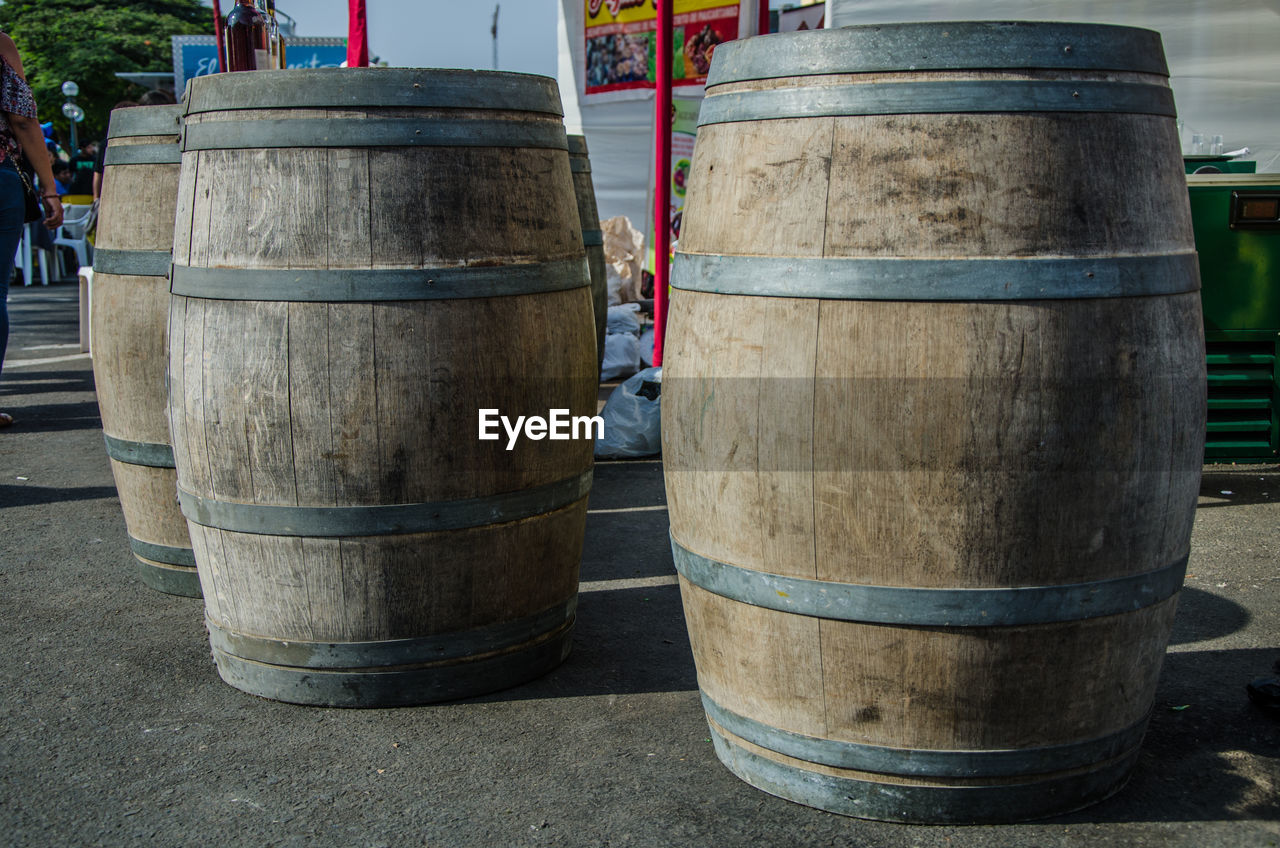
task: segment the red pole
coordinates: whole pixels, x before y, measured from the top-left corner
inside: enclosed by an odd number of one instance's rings
[[[759,7],[758,35],[766,35],[770,33],[770,19],[769,0],[758,0]]]
[[[221,13],[219,0],[212,0],[212,8],[217,52],[219,68],[219,72],[227,72],[227,65],[226,48],[224,34],[224,19]]]
[[[657,20],[656,54],[655,137],[654,248],[654,341],[653,366],[661,366],[665,332],[670,270],[670,225],[672,93],[672,0],[655,0]]]
[[[368,56],[367,23],[365,0],[348,0],[349,6],[349,28],[347,64],[348,68],[367,67],[369,63]]]

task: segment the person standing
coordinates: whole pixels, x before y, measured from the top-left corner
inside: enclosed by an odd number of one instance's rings
[[[98,152],[98,141],[89,141],[83,145],[78,153],[71,160],[72,176],[69,194],[92,196],[93,190],[94,170]]]
[[[59,196],[54,189],[55,183],[50,160],[45,148],[45,137],[38,119],[35,100],[25,78],[20,57],[14,42],[7,34],[0,32],[0,371],[2,371],[9,330],[7,303],[9,283],[13,272],[15,255],[24,225],[25,211],[24,182],[17,169],[16,157],[25,153],[36,173],[45,216],[44,225],[52,230],[62,224],[63,212]],[[14,423],[11,415],[0,411],[0,429]]]

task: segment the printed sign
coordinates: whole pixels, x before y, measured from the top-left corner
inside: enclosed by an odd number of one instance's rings
[[[218,72],[217,43],[214,36],[193,35],[189,36],[172,36],[175,89],[179,94],[183,91],[187,80],[199,76]],[[285,60],[288,68],[338,67],[347,59],[346,39],[341,38],[304,37],[285,38]]]
[[[688,182],[697,130],[697,120],[702,99],[672,97],[672,110],[670,192],[670,200],[667,217],[669,224],[669,242],[673,249],[680,236],[684,204],[688,188]],[[654,214],[647,214],[645,228],[646,260],[645,269],[652,273],[655,267],[654,246]],[[652,212],[652,202],[656,198],[651,172],[648,195],[649,199],[648,210]]]
[[[684,203],[697,129],[697,121],[701,100],[673,98],[673,115],[671,141],[671,199],[668,218],[671,230],[670,237],[672,243],[679,239]]]
[[[815,3],[804,6],[781,10],[778,20],[777,32],[791,32],[824,28],[825,22],[825,3]]]
[[[585,0],[585,95],[652,87],[656,80],[656,10],[654,0]],[[673,0],[672,87],[703,85],[715,46],[738,37],[740,2],[727,3],[723,0]]]

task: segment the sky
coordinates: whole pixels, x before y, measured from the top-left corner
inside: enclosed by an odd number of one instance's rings
[[[557,55],[556,38],[557,0],[366,0],[370,52],[395,67],[492,68],[493,41],[490,32],[495,6],[500,6],[498,22],[498,69],[555,76]],[[297,21],[297,36],[346,37],[348,21],[348,0],[277,0],[277,8]],[[221,0],[220,5],[225,14],[234,0]]]

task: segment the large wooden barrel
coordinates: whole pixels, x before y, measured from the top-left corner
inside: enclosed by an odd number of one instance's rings
[[[602,365],[607,317],[608,301],[607,272],[603,244],[603,233],[601,229],[593,183],[586,139],[580,135],[568,135],[569,156],[578,211],[583,233],[583,239],[590,272],[593,308],[595,319],[597,354],[597,366]]]
[[[94,264],[91,311],[95,380],[106,445],[139,575],[146,584],[165,593],[200,597],[200,587],[186,525],[177,503],[176,480],[166,407],[168,280],[180,160],[178,141],[182,111],[177,105],[115,109],[110,118]]]
[[[194,79],[187,94],[171,300],[171,412],[182,507],[190,522],[214,653],[222,679],[248,692],[291,702],[351,706],[407,704],[452,699],[511,686],[553,669],[569,652],[592,457],[591,440],[479,440],[478,411],[491,408],[512,419],[562,409],[575,416],[594,415],[596,387],[590,290],[555,81],[521,74],[387,69],[322,69],[218,75]]]
[[[720,759],[758,788],[812,806],[860,817],[915,822],[994,822],[1050,815],[1102,799],[1120,788],[1138,754],[1187,561],[1201,462],[1205,383],[1197,269],[1172,101],[1159,36],[1149,31],[1104,26],[983,22],[860,27],[750,39],[718,47],[701,115],[674,284],[663,394],[664,457],[673,546],[703,699]]]

